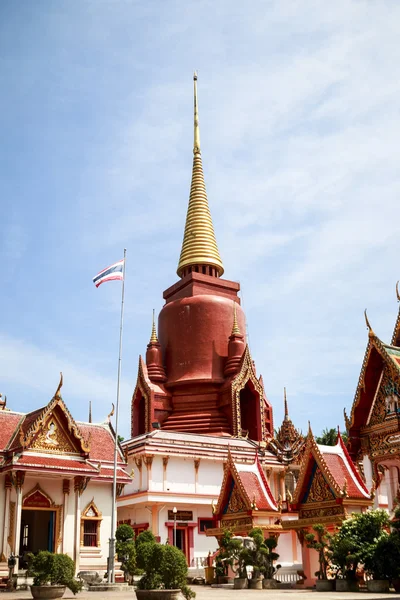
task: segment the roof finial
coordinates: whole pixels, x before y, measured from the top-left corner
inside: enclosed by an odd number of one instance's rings
[[[375,335],[375,334],[369,322],[367,315],[367,309],[365,309],[364,314],[367,327],[369,331],[369,337],[374,337]]]
[[[196,272],[216,277],[222,276],[224,269],[218,249],[208,202],[204,178],[200,146],[197,89],[197,73],[194,73],[194,152],[191,187],[183,241],[177,272],[178,276],[182,278],[192,272]]]
[[[158,342],[155,323],[155,310],[153,309],[152,327],[152,331],[150,340],[150,344],[154,343],[157,344]]]
[[[193,76],[194,84],[194,141],[193,154],[201,154],[200,145],[200,138],[199,123],[198,110],[197,87],[197,72],[195,71]]]
[[[241,333],[238,325],[237,318],[236,307],[236,303],[237,302],[233,301],[234,307],[233,305],[234,312],[233,325],[231,335],[241,335]]]
[[[396,286],[396,293],[398,302],[400,302],[400,298],[399,285],[399,281],[397,281]]]
[[[284,387],[284,420],[289,420],[288,408],[286,392],[286,387]]]
[[[89,409],[88,422],[91,423],[92,423],[92,404],[90,400],[89,403]]]
[[[63,384],[63,375],[61,371],[60,374],[60,381],[57,389],[54,396],[56,398],[61,398],[61,394],[60,391]]]

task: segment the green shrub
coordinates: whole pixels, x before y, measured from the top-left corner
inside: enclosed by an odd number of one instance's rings
[[[69,588],[75,594],[81,589],[82,583],[74,579],[75,569],[74,561],[67,554],[56,554],[46,551],[41,551],[36,555],[30,554],[28,557],[28,575],[33,577],[33,585],[37,586],[44,585],[63,585]]]
[[[147,543],[149,542],[156,543],[156,540],[154,534],[149,530],[145,530],[139,534],[136,538],[135,543],[137,548],[143,543]]]
[[[186,581],[188,569],[185,556],[179,549],[173,546],[165,545],[152,541],[150,536],[146,536],[144,541],[143,538],[137,546],[137,563],[138,567],[144,570],[144,575],[140,580],[138,585],[139,589],[180,589],[187,600],[195,596],[194,592],[186,585]]]
[[[136,572],[136,551],[134,537],[134,532],[131,526],[127,524],[121,524],[116,531],[116,550],[118,559],[121,563],[121,569],[123,572],[125,581],[130,580]]]

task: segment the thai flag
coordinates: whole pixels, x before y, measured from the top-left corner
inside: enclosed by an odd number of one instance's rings
[[[116,263],[108,267],[97,274],[93,279],[94,284],[98,288],[103,282],[115,280],[122,280],[123,278],[124,258]]]

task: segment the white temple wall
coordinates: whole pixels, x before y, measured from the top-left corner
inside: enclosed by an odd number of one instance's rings
[[[166,471],[166,491],[173,491],[177,493],[195,493],[195,472],[193,459],[188,459],[177,457],[171,457],[168,463]]]
[[[224,474],[223,465],[222,461],[201,460],[198,471],[198,476],[197,493],[214,495],[216,500],[218,499]]]
[[[106,569],[106,564],[109,551],[109,540],[111,533],[112,486],[112,483],[102,483],[90,482],[80,498],[81,514],[92,500],[97,508],[102,514],[102,519],[100,529],[100,546],[97,548],[89,548],[81,547],[80,554],[80,569],[87,568],[101,568]]]

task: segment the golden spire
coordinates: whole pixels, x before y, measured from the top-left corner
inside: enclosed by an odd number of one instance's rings
[[[236,303],[234,300],[234,312],[233,325],[232,329],[231,336],[236,335],[241,335],[237,320],[236,307]]]
[[[286,387],[284,387],[284,420],[288,420],[289,418],[288,412],[288,408],[286,392]]]
[[[158,342],[155,323],[155,311],[153,308],[152,330],[150,341],[150,344],[157,344]]]
[[[197,73],[194,72],[194,154],[190,195],[183,241],[177,273],[182,278],[190,267],[198,267],[198,272],[203,272],[201,267],[214,267],[216,276],[222,276],[224,270],[216,242],[206,191],[201,157],[197,91]],[[212,274],[207,269],[206,274]]]

